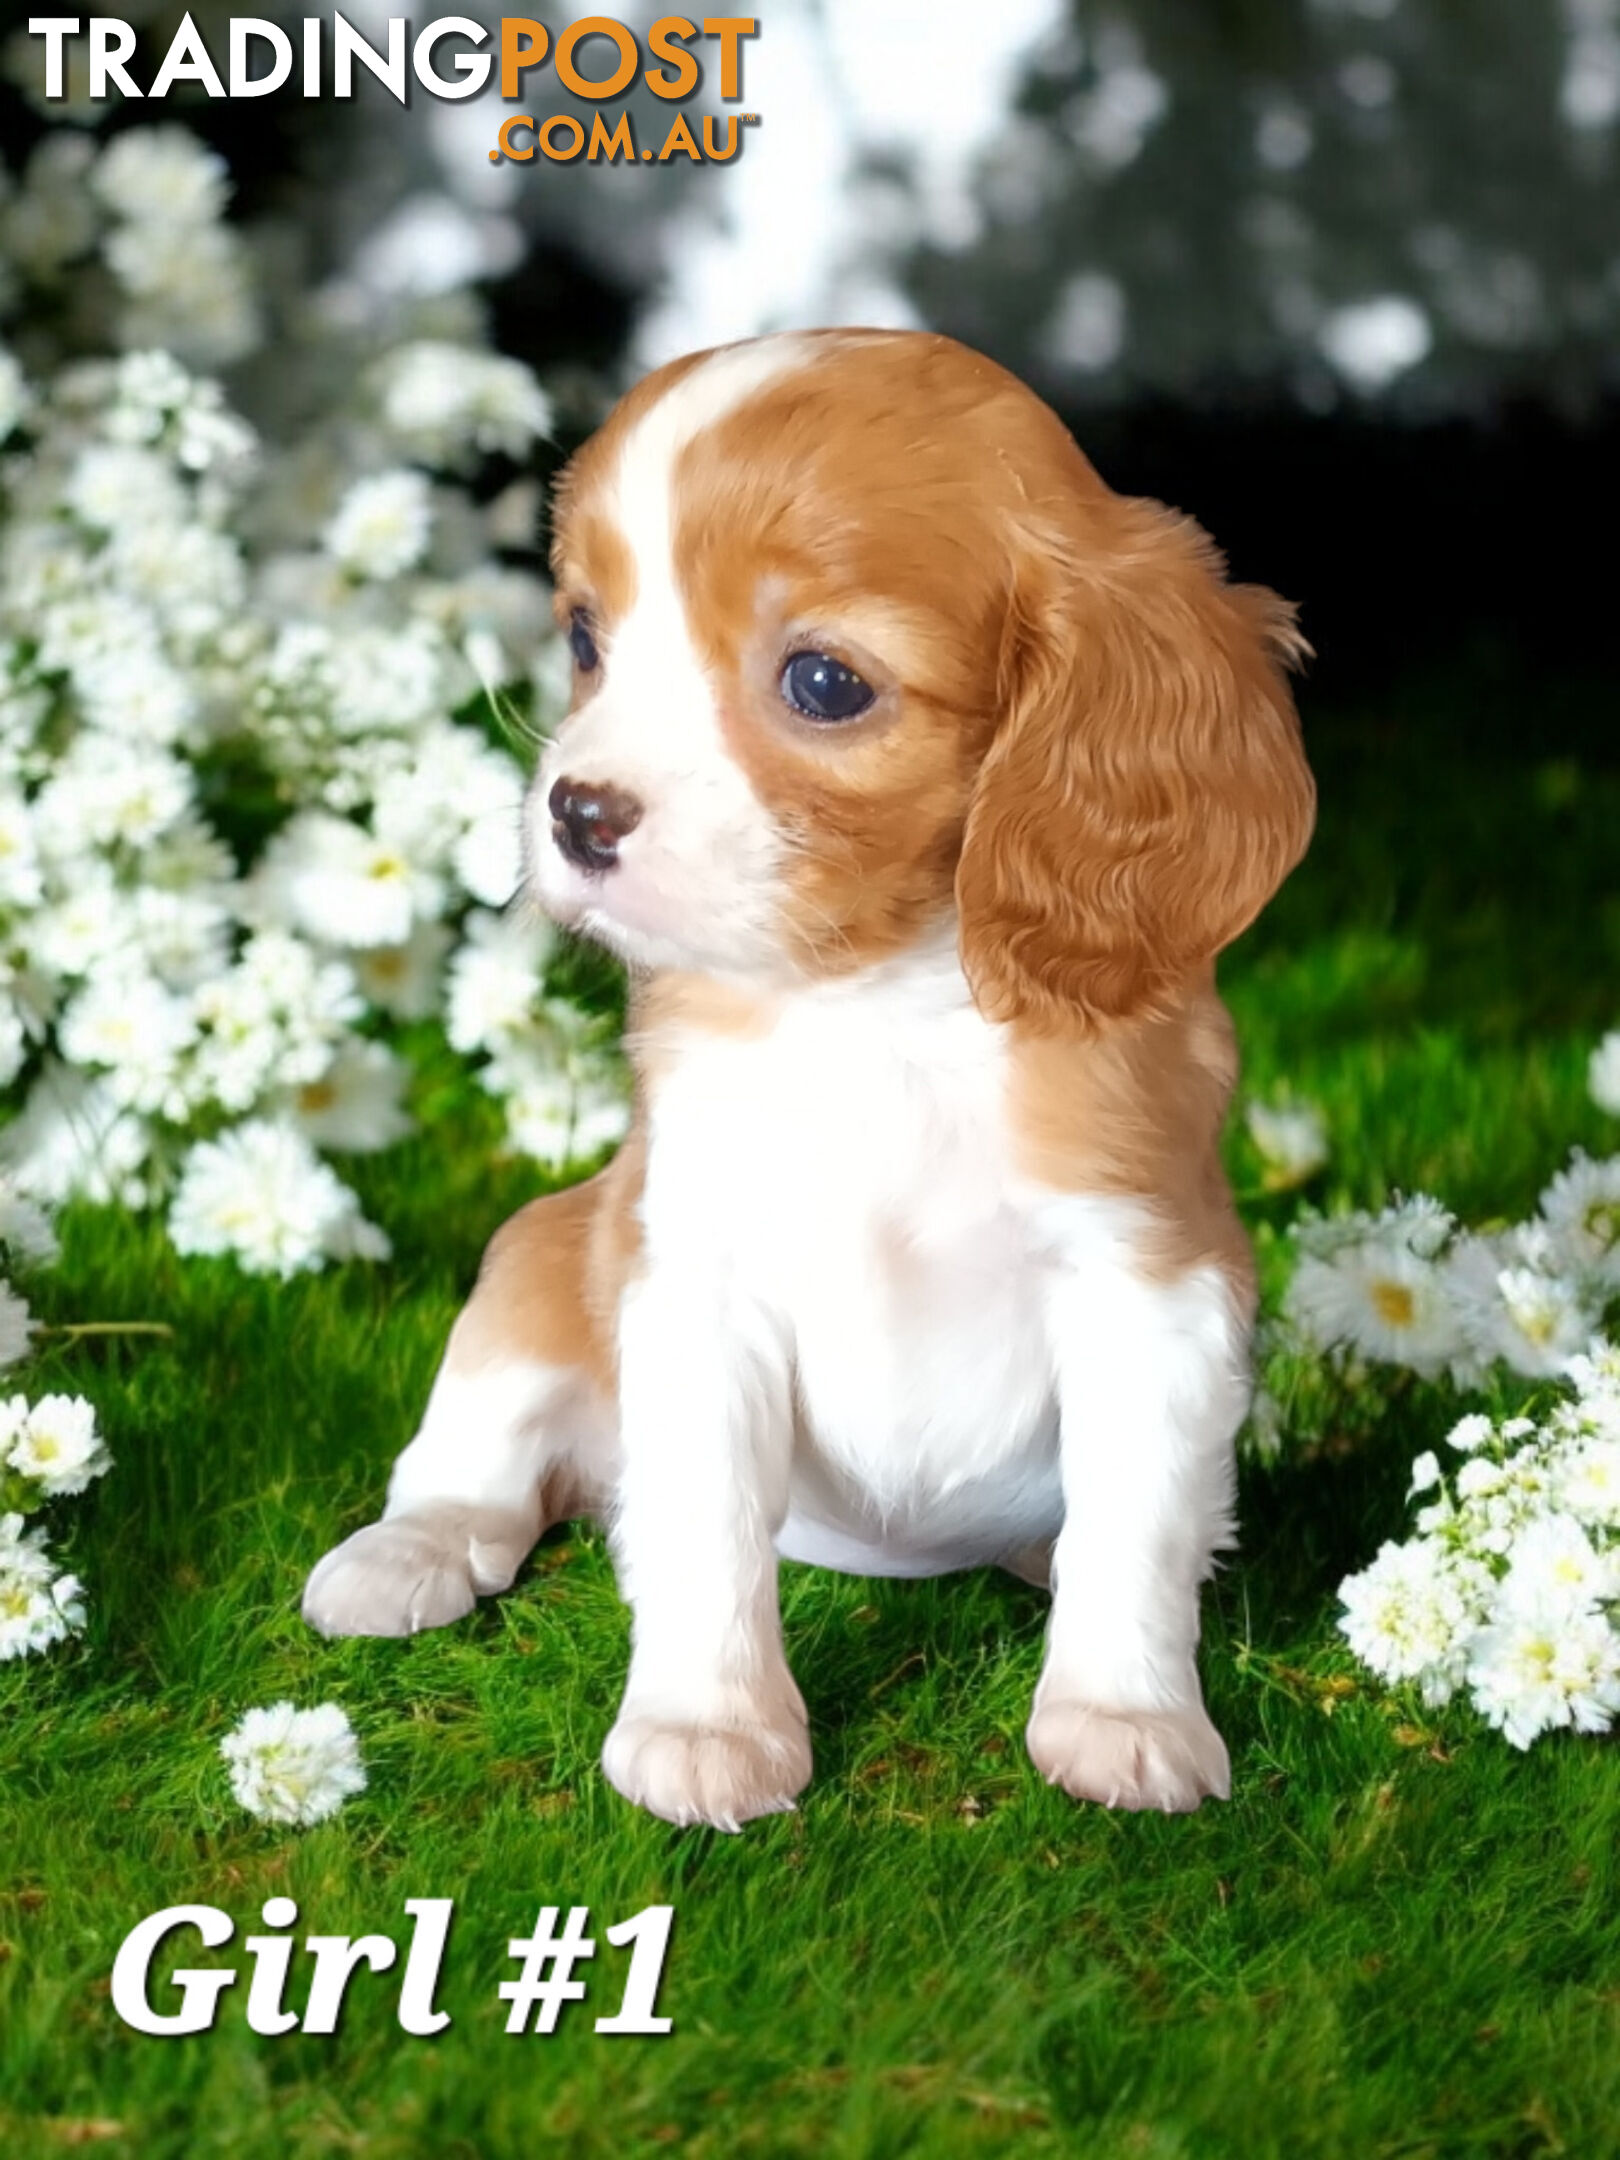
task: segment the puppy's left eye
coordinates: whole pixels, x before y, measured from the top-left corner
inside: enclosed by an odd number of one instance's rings
[[[583,610],[576,610],[570,620],[568,639],[574,660],[583,673],[594,672],[600,659],[589,619]]]
[[[852,720],[871,706],[876,693],[864,679],[829,654],[808,652],[795,655],[785,665],[780,684],[781,694],[801,715],[824,724]]]

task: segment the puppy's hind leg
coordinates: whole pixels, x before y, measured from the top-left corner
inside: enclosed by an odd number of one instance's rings
[[[459,1620],[479,1597],[504,1590],[549,1524],[606,1507],[617,1472],[617,1412],[592,1293],[598,1211],[615,1203],[611,1170],[588,1184],[532,1203],[507,1222],[490,1243],[474,1293],[456,1322],[418,1432],[396,1461],[382,1519],[349,1537],[317,1563],[304,1590],[303,1617],[323,1635],[403,1636]]]

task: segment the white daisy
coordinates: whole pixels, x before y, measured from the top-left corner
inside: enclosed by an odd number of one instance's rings
[[[0,1369],[15,1363],[27,1355],[30,1348],[33,1325],[28,1304],[12,1290],[9,1284],[0,1281]]]
[[[189,813],[176,820],[150,846],[142,857],[144,888],[205,897],[222,906],[232,900],[235,882],[235,863],[228,848],[201,818]]]
[[[418,923],[402,945],[359,948],[350,955],[356,981],[367,1000],[399,1019],[422,1019],[439,1010],[445,958],[454,942],[452,932],[440,921]]]
[[[286,1701],[248,1711],[219,1747],[228,1768],[232,1794],[243,1808],[260,1819],[281,1825],[310,1826],[334,1815],[348,1798],[365,1790],[367,1781],[356,1736],[346,1714],[332,1702],[302,1712]]]
[[[29,808],[22,795],[0,786],[0,907],[29,909],[39,903],[43,890],[41,867]]]
[[[177,460],[189,473],[236,473],[239,477],[252,460],[257,441],[251,426],[227,409],[219,384],[211,380],[196,378],[166,350],[152,349],[129,351],[115,367],[111,403],[103,416],[103,431],[111,441],[152,444],[172,432]]]
[[[132,895],[128,932],[131,948],[140,954],[161,984],[170,989],[192,989],[221,975],[228,968],[232,928],[229,910],[222,901],[204,892],[173,890],[145,882]]]
[[[22,927],[22,945],[32,963],[52,977],[81,976],[95,961],[110,961],[133,936],[133,906],[129,895],[116,886],[103,867],[96,864],[67,894],[45,906]]]
[[[245,602],[247,580],[240,548],[225,535],[193,522],[170,528],[154,523],[127,526],[114,534],[106,554],[107,566],[123,587],[158,615],[170,639],[187,647],[218,637]]]
[[[1455,1483],[1459,1498],[1465,1500],[1477,1499],[1501,1491],[1507,1481],[1507,1473],[1503,1463],[1492,1456],[1475,1455],[1465,1462],[1456,1476]]]
[[[1596,1337],[1592,1344],[1569,1360],[1565,1370],[1582,1403],[1620,1402],[1620,1345]]]
[[[1567,1438],[1620,1443],[1620,1350],[1601,1342],[1569,1360],[1565,1372],[1575,1391],[1573,1400],[1554,1411],[1552,1419],[1553,1427]]]
[[[19,1513],[0,1515],[0,1662],[46,1650],[82,1629],[85,1617],[81,1586],[76,1577],[58,1569],[49,1556],[44,1530],[27,1530]]]
[[[1538,1605],[1533,1602],[1502,1603],[1469,1645],[1467,1681],[1475,1706],[1514,1746],[1525,1750],[1545,1730],[1571,1726],[1582,1732],[1606,1731],[1620,1705],[1620,1639],[1599,1612],[1571,1609],[1560,1599]]]
[[[420,562],[427,548],[433,517],[430,485],[424,475],[409,468],[398,468],[359,479],[347,489],[323,535],[327,550],[345,570],[360,578],[382,581],[393,579]]]
[[[363,1014],[352,972],[344,962],[319,956],[306,941],[279,931],[260,931],[247,942],[235,966],[215,982],[204,982],[193,994],[193,1008],[206,1034],[195,1058],[216,1099],[228,1108],[248,1108],[267,1085],[297,1086],[323,1076],[339,1044]]]
[[[1537,1438],[1502,1461],[1482,1453],[1467,1458],[1454,1478],[1457,1503],[1456,1531],[1459,1542],[1481,1553],[1499,1557],[1510,1553],[1523,1529],[1546,1514],[1553,1501],[1553,1482],[1548,1452]]]
[[[169,1233],[178,1252],[234,1256],[248,1272],[290,1276],[322,1267],[328,1258],[386,1258],[389,1250],[385,1235],[362,1218],[356,1197],[316,1155],[306,1139],[287,1124],[260,1119],[231,1128],[217,1140],[196,1144],[184,1161],[169,1216]]]
[[[1460,1452],[1472,1454],[1491,1440],[1495,1429],[1490,1418],[1482,1413],[1471,1413],[1458,1420],[1447,1435],[1448,1444]]]
[[[105,416],[104,429],[110,439],[130,443],[155,443],[195,393],[193,376],[170,353],[156,349],[129,353],[118,363],[112,388],[112,402]]]
[[[1446,1264],[1447,1289],[1469,1344],[1485,1364],[1501,1360],[1515,1371],[1533,1377],[1554,1377],[1590,1338],[1596,1313],[1579,1284],[1554,1270],[1546,1231],[1533,1223],[1496,1236],[1466,1236],[1459,1239]]]
[[[187,225],[145,221],[114,226],[102,244],[102,258],[127,295],[116,334],[127,347],[165,345],[195,365],[227,366],[256,349],[264,328],[241,243],[234,230],[218,225]]]
[[[50,1497],[78,1494],[110,1468],[110,1457],[96,1428],[94,1407],[82,1397],[51,1393],[27,1406],[11,1438],[8,1460],[11,1468]]]
[[[573,1158],[573,1089],[561,1075],[551,1089],[537,1082],[514,1091],[506,1101],[508,1134],[513,1148],[553,1173],[565,1169]]]
[[[313,937],[344,947],[397,946],[406,940],[416,920],[435,917],[443,906],[442,881],[413,863],[403,849],[371,835],[353,821],[319,812],[306,812],[293,819],[267,848],[256,882],[258,893],[271,918]]]
[[[466,920],[463,942],[449,968],[447,1029],[452,1046],[464,1052],[495,1048],[529,1023],[541,993],[544,966],[556,939],[554,930],[544,919],[516,913],[498,915],[475,909]]]
[[[168,460],[147,447],[94,441],[80,451],[63,485],[63,504],[83,523],[105,534],[131,528],[155,531],[166,541],[187,516],[187,497]]]
[[[1357,1657],[1385,1681],[1417,1680],[1427,1701],[1436,1704],[1447,1700],[1457,1684],[1467,1643],[1480,1618],[1487,1578],[1458,1564],[1433,1539],[1384,1543],[1371,1565],[1341,1582],[1339,1593],[1344,1609],[1338,1625]]]
[[[415,451],[434,462],[452,463],[470,449],[522,457],[535,440],[549,433],[551,422],[550,404],[530,370],[518,362],[443,341],[422,340],[397,350],[383,366],[381,382],[382,415],[388,427]]]
[[[1503,1271],[1496,1280],[1505,1321],[1503,1357],[1517,1372],[1538,1377],[1556,1377],[1578,1345],[1589,1338],[1595,1312],[1576,1284],[1526,1268]]]
[[[456,657],[435,625],[414,616],[396,627],[377,629],[358,624],[333,641],[328,657],[333,721],[340,732],[354,738],[380,734],[413,735],[445,707],[457,702],[458,672]]]
[[[571,1137],[573,1160],[588,1161],[607,1148],[618,1147],[628,1131],[633,1113],[629,1093],[617,1068],[604,1065],[597,1074],[577,1080]]]
[[[379,838],[397,845],[415,860],[437,868],[453,861],[459,880],[475,898],[503,907],[517,886],[523,776],[515,761],[484,744],[465,727],[437,723],[423,730],[409,763],[378,781],[372,823]]]
[[[93,976],[62,1014],[57,1038],[63,1055],[75,1066],[107,1068],[106,1090],[113,1101],[131,1109],[183,1119],[189,1104],[178,1084],[181,1062],[197,1037],[197,1023],[190,1004],[149,975],[103,970]]]
[[[222,216],[230,194],[229,173],[225,160],[181,126],[135,127],[116,136],[98,158],[91,173],[91,185],[107,209],[120,219],[187,228],[208,225]]]
[[[1300,1260],[1285,1300],[1285,1313],[1308,1338],[1326,1350],[1343,1346],[1375,1359],[1402,1364],[1427,1375],[1439,1374],[1469,1347],[1442,1267],[1412,1245],[1401,1223],[1381,1219],[1322,1257],[1307,1250]]]
[[[139,1208],[147,1197],[144,1173],[151,1149],[148,1128],[114,1099],[104,1076],[93,1079],[53,1060],[48,1062],[29,1092],[21,1112],[0,1131],[0,1150],[15,1190],[36,1201],[54,1205],[75,1198]]]
[[[1438,1485],[1441,1479],[1441,1470],[1438,1458],[1433,1451],[1423,1451],[1413,1462],[1408,1489],[1409,1496],[1428,1491]]]
[[[1288,1190],[1308,1182],[1330,1159],[1324,1118],[1318,1107],[1308,1104],[1272,1105],[1252,1100],[1244,1111],[1247,1128],[1263,1163],[1263,1182],[1269,1190]]]
[[[147,846],[193,808],[194,782],[190,768],[165,748],[141,742],[128,741],[101,728],[81,734],[60,762],[35,804],[42,844],[68,855],[90,843],[104,846],[118,842],[137,850]]]
[[[1548,1231],[1555,1261],[1573,1272],[1589,1274],[1608,1288],[1620,1290],[1620,1155],[1594,1161],[1577,1148],[1568,1166],[1551,1181],[1539,1203],[1540,1219]]]
[[[504,908],[518,893],[522,881],[523,865],[521,795],[479,815],[469,826],[453,852],[452,865],[459,882],[473,898],[494,909]]]
[[[1598,1551],[1584,1526],[1567,1513],[1544,1514],[1525,1524],[1512,1544],[1509,1568],[1497,1591],[1496,1608],[1532,1607],[1539,1611],[1565,1606],[1579,1612],[1620,1597],[1620,1554],[1609,1548]]]
[[[1578,1443],[1557,1457],[1554,1476],[1560,1505],[1581,1523],[1608,1529],[1620,1529],[1620,1438],[1592,1438]]]
[[[185,675],[158,656],[144,654],[124,664],[79,673],[78,687],[87,723],[123,737],[154,744],[173,745],[196,718],[196,702]]]
[[[0,1171],[0,1245],[15,1258],[38,1265],[52,1264],[59,1255],[58,1240],[48,1217],[36,1202],[20,1193],[10,1177]]]
[[[385,1045],[357,1037],[341,1045],[322,1076],[283,1093],[280,1105],[298,1128],[317,1147],[359,1152],[386,1149],[414,1129],[402,1101],[408,1075],[406,1067]]]

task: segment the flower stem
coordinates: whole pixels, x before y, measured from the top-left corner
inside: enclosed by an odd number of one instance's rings
[[[45,1325],[34,1331],[41,1335],[74,1340],[86,1337],[126,1335],[146,1335],[172,1337],[174,1330],[170,1324],[146,1321]]]

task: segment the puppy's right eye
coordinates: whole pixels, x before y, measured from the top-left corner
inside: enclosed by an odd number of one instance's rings
[[[571,617],[568,638],[574,661],[583,673],[592,673],[599,664],[599,655],[589,618],[583,610],[576,610]]]
[[[856,718],[872,705],[876,693],[862,677],[831,655],[819,652],[801,652],[789,658],[780,681],[780,692],[788,704],[806,718],[821,723],[838,723]]]

